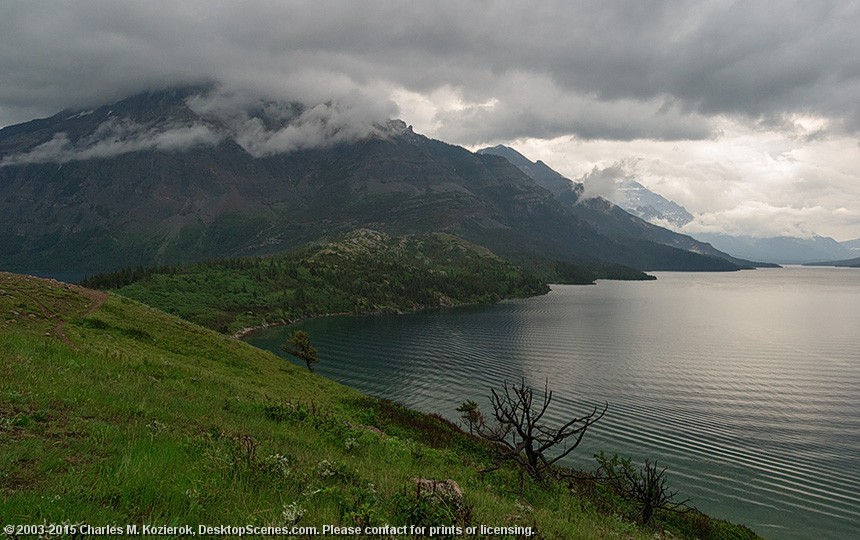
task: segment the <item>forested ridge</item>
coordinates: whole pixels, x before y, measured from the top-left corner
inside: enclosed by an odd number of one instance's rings
[[[497,257],[487,250],[450,235],[440,233],[392,237],[375,231],[359,230],[335,240],[311,245],[277,256],[218,260],[186,266],[138,267],[92,277],[82,283],[88,287],[108,289],[221,332],[235,332],[243,328],[285,323],[307,317],[336,313],[406,312],[422,308],[497,301],[504,298],[523,297],[546,293],[549,289],[544,280]]]

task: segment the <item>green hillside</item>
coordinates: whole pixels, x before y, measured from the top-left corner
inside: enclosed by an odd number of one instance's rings
[[[490,448],[437,417],[424,415],[363,395],[253,347],[125,298],[46,280],[3,273],[0,277],[0,512],[5,524],[64,524],[68,527],[119,525],[197,526],[201,524],[267,526],[345,526],[424,525],[533,527],[539,538],[652,538],[657,537],[754,538],[748,530],[712,520],[697,513],[661,516],[656,529],[639,529],[623,512],[624,505],[597,488],[571,490],[567,482],[552,482],[545,488],[526,481],[521,493],[517,472],[509,469],[483,474],[477,472],[490,464]],[[454,480],[462,490],[462,501],[418,494],[415,479]]]
[[[131,270],[94,277],[84,281],[87,286],[112,289],[121,294],[210,328],[231,333],[244,328],[294,321],[301,318],[336,313],[406,312],[422,308],[497,301],[503,298],[531,296],[548,292],[549,288],[542,280],[498,258],[486,249],[447,234],[440,233],[393,237],[363,228],[331,241],[314,244],[278,256],[214,261],[188,266]]]

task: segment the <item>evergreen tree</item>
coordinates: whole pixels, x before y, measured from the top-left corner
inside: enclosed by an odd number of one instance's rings
[[[288,343],[283,344],[281,347],[287,353],[301,360],[305,361],[309,370],[313,371],[312,364],[318,362],[317,351],[315,347],[311,344],[309,334],[302,330],[294,332]]]

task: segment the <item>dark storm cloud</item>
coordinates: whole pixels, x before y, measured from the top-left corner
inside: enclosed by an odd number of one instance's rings
[[[860,2],[601,2],[221,2],[199,1],[122,3],[111,1],[80,0],[72,2],[4,2],[0,8],[0,126],[65,108],[100,103],[147,88],[209,80],[275,97],[284,97],[314,104],[351,94],[356,88],[382,104],[396,88],[427,95],[443,86],[452,89],[464,103],[437,116],[440,130],[465,142],[570,134],[585,138],[634,139],[694,139],[712,136],[711,115],[733,115],[758,123],[808,115],[830,118],[832,130],[860,131],[860,32]]]

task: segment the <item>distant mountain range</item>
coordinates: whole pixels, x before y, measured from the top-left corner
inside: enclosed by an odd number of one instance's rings
[[[808,238],[788,237],[784,236],[778,237],[760,238],[745,236],[734,236],[711,233],[695,233],[695,236],[701,240],[711,243],[714,247],[740,257],[755,257],[756,259],[784,264],[801,264],[813,262],[846,259],[855,254],[850,248],[829,237],[815,236]]]
[[[851,259],[832,261],[828,261],[812,263],[806,263],[805,266],[830,266],[839,267],[856,268],[860,268],[860,257]]]
[[[679,235],[672,237],[661,230],[658,238],[649,237],[659,242],[701,252],[709,248],[687,242],[679,246],[679,237],[687,238],[692,237],[715,248],[712,252],[723,252],[740,259],[779,264],[800,264],[822,261],[842,261],[860,253],[860,239],[840,243],[830,237],[814,236],[810,238],[782,237],[759,238],[750,236],[733,236],[724,234],[693,232],[689,236]],[[683,227],[694,220],[694,216],[681,205],[654,192],[634,180],[624,180],[616,190],[612,201],[627,212],[651,224],[683,231]],[[499,145],[478,152],[503,156],[543,186],[557,195],[573,190],[576,200],[583,192],[583,186],[566,178],[540,161],[532,162],[511,148]],[[587,219],[585,208],[593,208],[601,204],[595,199],[589,199],[577,214]],[[600,230],[601,223],[592,223]]]
[[[689,238],[648,223],[603,200],[578,201],[577,187],[542,164],[536,164],[531,176],[498,155],[476,153],[416,134],[402,121],[355,126],[344,111],[331,103],[309,109],[296,104],[263,102],[238,110],[208,97],[211,88],[186,88],[140,94],[93,110],[69,111],[0,130],[0,268],[15,271],[104,271],[122,267],[272,253],[313,240],[364,227],[395,234],[444,231],[489,248],[501,256],[518,261],[544,259],[583,264],[615,263],[643,270],[733,270],[751,265]]]
[[[810,262],[843,259],[860,252],[860,239],[840,243],[832,238],[815,235],[809,238],[791,237],[786,236],[770,237],[735,236],[717,233],[691,232],[690,235],[699,240],[711,244],[714,248],[740,258],[779,264],[801,264]],[[629,212],[655,224],[672,226],[675,230],[683,230],[684,226],[693,221],[694,216],[682,206],[655,193],[635,181],[628,181],[617,190],[619,198],[617,204]]]

